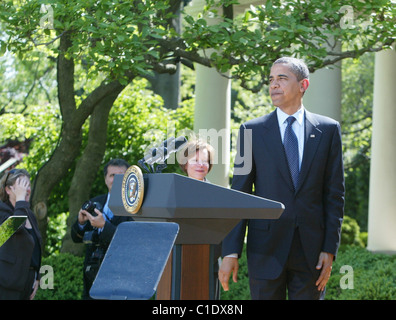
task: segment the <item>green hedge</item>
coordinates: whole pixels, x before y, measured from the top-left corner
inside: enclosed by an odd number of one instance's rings
[[[370,252],[363,247],[349,245],[341,247],[336,260],[333,265],[332,274],[327,287],[326,299],[333,300],[396,300],[396,273],[393,271],[396,270],[396,255],[389,255]]]
[[[396,256],[373,253],[359,246],[351,245],[343,245],[339,250],[337,258],[333,264],[332,274],[327,286],[325,300],[395,300],[396,298],[396,267]],[[248,288],[248,282],[246,260],[246,256],[244,253],[240,260],[239,278],[237,283],[233,283],[230,279],[230,291],[227,292],[221,291],[221,300],[250,300],[250,294]]]
[[[342,228],[341,246],[336,259],[333,264],[332,275],[328,283],[326,290],[326,300],[392,300],[396,299],[396,273],[392,272],[396,269],[396,256],[372,253],[365,249],[367,242],[367,232],[361,233],[359,226],[355,219],[345,216]],[[238,275],[238,282],[234,284],[230,278],[230,290],[227,292],[221,291],[221,300],[250,300],[246,255],[244,250],[243,254],[239,261],[240,265]]]
[[[333,264],[332,275],[327,286],[326,300],[396,300],[396,294],[396,256],[371,253],[362,246],[364,237],[359,232],[354,220],[346,218],[342,231],[342,243],[337,258]],[[77,300],[81,299],[83,287],[82,276],[83,257],[79,257],[66,253],[60,253],[43,259],[42,265],[51,267],[53,271],[53,289],[39,289],[36,300]],[[230,278],[230,291],[221,293],[221,300],[250,300],[247,266],[245,250],[240,260],[240,265],[238,282],[234,284]],[[48,286],[49,273],[42,273],[43,279],[43,287]]]
[[[348,244],[349,245],[356,245],[361,247],[365,247],[367,243],[367,240],[365,236],[368,233],[362,233],[361,234],[359,225],[356,220],[348,216],[344,216],[344,218],[342,226],[342,231],[341,244],[344,245]]]
[[[82,296],[83,286],[82,273],[84,257],[78,257],[68,253],[60,253],[43,259],[42,264],[42,270],[46,272],[41,272],[42,282],[34,300],[80,300]],[[49,282],[51,275],[51,270],[52,268],[53,280],[53,288],[50,288]]]

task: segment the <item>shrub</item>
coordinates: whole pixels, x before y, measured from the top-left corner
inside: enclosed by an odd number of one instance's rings
[[[83,257],[78,257],[68,253],[59,253],[59,254],[44,258],[43,257],[42,266],[51,266],[53,273],[53,289],[44,287],[49,284],[43,280],[46,276],[50,276],[50,273],[41,273],[44,284],[37,292],[35,299],[38,300],[81,300],[83,289],[83,276],[82,272],[83,266]]]
[[[342,229],[341,233],[342,235],[341,240],[341,244],[345,245],[347,244],[351,245],[355,245],[363,247],[365,246],[360,235],[360,228],[356,220],[348,216],[344,216],[344,219],[342,225]]]
[[[333,270],[327,288],[326,299],[331,300],[392,300],[396,299],[396,275],[393,271],[396,267],[396,256],[369,252],[364,248],[350,245],[341,247],[336,260],[333,264]],[[349,271],[341,273],[342,267]]]
[[[63,238],[66,232],[66,224],[67,220],[68,212],[64,212],[53,216],[49,219],[47,230],[47,237],[45,249],[45,255],[52,255],[59,254],[61,247]],[[52,211],[52,207],[50,210]]]
[[[333,264],[332,276],[331,276],[326,289],[326,300],[396,300],[396,274],[392,271],[396,269],[396,256],[373,253],[361,247],[352,245],[342,245],[339,251],[337,258]],[[47,265],[52,267],[54,276],[53,283],[53,289],[39,289],[36,296],[35,300],[79,300],[82,296],[83,286],[82,275],[83,257],[74,256],[68,253],[61,253],[43,259],[43,265]],[[221,288],[221,300],[250,300],[246,255],[245,252],[239,260],[238,282],[234,283],[230,278],[230,290],[225,293]],[[43,278],[47,275],[42,273]]]
[[[333,264],[332,274],[326,288],[325,300],[392,300],[396,299],[396,274],[392,271],[396,269],[396,256],[369,252],[369,251],[362,247],[353,245],[342,245]],[[234,284],[230,278],[230,290],[227,292],[221,291],[221,300],[249,300],[250,296],[247,269],[246,255],[244,253],[239,260],[240,267],[238,273],[238,282]]]

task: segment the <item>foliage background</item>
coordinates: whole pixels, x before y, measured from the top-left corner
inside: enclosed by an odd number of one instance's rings
[[[339,276],[336,271],[329,284],[329,298],[379,298],[384,299],[394,297],[395,278],[388,273],[394,266],[394,258],[369,253],[364,248],[367,231],[368,198],[370,159],[374,54],[368,53],[357,59],[343,60],[342,126],[346,184],[346,218],[343,227],[344,244],[334,267],[339,269],[337,264],[353,262],[356,270],[356,290],[339,292],[337,288]],[[45,49],[33,50],[26,40],[19,44],[19,55],[11,56],[7,53],[0,59],[0,137],[3,143],[10,139],[31,140],[29,153],[19,167],[27,168],[33,179],[39,170],[52,156],[60,140],[59,133],[62,128],[62,118],[59,109],[56,87],[56,48],[51,52]],[[102,167],[110,158],[121,157],[133,164],[143,157],[146,148],[165,139],[169,130],[173,130],[177,133],[192,128],[194,97],[193,72],[184,69],[182,84],[182,106],[175,110],[164,109],[161,98],[150,90],[148,82],[137,77],[117,99],[109,115],[106,151],[102,161]],[[247,70],[256,69],[256,74],[265,73],[265,67],[256,62],[271,60],[264,57],[262,48],[266,48],[268,55],[281,48],[280,43],[291,44],[295,38],[301,41],[295,49],[303,54],[309,48],[301,37],[311,26],[308,18],[300,22],[299,8],[292,16],[285,15],[279,1],[267,1],[265,10],[252,10],[236,22],[247,27],[247,34],[240,33],[226,20],[220,25],[207,27],[202,19],[186,18],[191,21],[183,34],[191,36],[188,44],[194,49],[201,47],[228,45],[227,51],[235,53],[234,58],[241,59],[233,70],[237,74],[246,76]],[[44,262],[55,267],[55,290],[39,293],[38,298],[47,299],[78,299],[81,283],[76,272],[76,266],[82,263],[81,258],[68,255],[60,254],[61,241],[65,233],[66,220],[68,216],[68,192],[78,157],[66,176],[53,188],[48,204],[48,236]],[[122,34],[113,33],[113,48],[99,45],[90,53],[84,46],[87,42],[87,35],[82,34],[68,53],[80,59],[75,74],[76,87],[75,98],[78,105],[103,78],[98,70],[122,73],[129,65],[128,59],[122,59],[111,68],[106,52],[116,60],[125,43]],[[265,113],[271,110],[266,87],[254,94],[240,88],[247,83],[234,81],[232,93],[232,129],[237,129],[242,122]],[[394,24],[389,16],[373,15],[374,23],[372,29],[351,28],[347,34],[341,29],[327,31],[334,36],[341,35],[351,39],[360,32],[360,42],[373,41],[375,31],[392,34]],[[319,4],[323,9],[322,13],[313,10],[311,15],[317,15],[314,28],[318,31],[326,20],[325,13],[333,11],[336,2],[287,2],[286,8],[293,9],[301,5],[305,10]],[[152,7],[139,18],[142,24],[141,41],[135,36],[128,44],[140,52],[148,51],[154,59],[158,58],[157,53],[145,46],[152,44],[145,19],[152,14]],[[242,266],[239,286],[234,287],[235,296],[228,296],[229,300],[247,298],[246,271]],[[258,34],[251,31],[249,22],[252,17],[259,19],[267,36],[257,47],[254,42]],[[61,2],[64,8],[60,17],[66,17],[75,6],[81,14],[84,10],[84,1]],[[311,62],[320,66],[326,55],[324,48],[320,46],[306,57]],[[103,172],[99,171],[92,186],[92,196],[104,192]],[[99,37],[115,31],[118,27],[114,21],[102,29],[88,30]],[[359,10],[375,11],[381,2],[356,2]],[[217,64],[220,70],[229,68],[230,61],[215,53],[211,57]],[[139,56],[134,67],[138,73],[147,74],[145,62]],[[0,37],[0,57],[11,47],[4,37]],[[84,123],[82,149],[87,143],[89,122]],[[359,42],[352,42],[344,51],[359,52]],[[26,24],[17,26],[12,32],[29,32]],[[264,24],[268,13],[278,17],[273,23]],[[53,35],[52,31],[37,34],[41,40]],[[109,9],[104,1],[97,12],[102,13]],[[175,164],[166,169],[170,172],[181,172]],[[164,29],[156,28],[155,36],[164,36]],[[82,27],[83,18],[69,23]],[[252,76],[250,86],[262,82]],[[62,29],[62,18],[55,21],[57,28]],[[30,5],[37,7],[42,1],[31,1]],[[244,61],[247,50],[253,59]],[[15,15],[27,16],[26,12],[14,12]],[[232,159],[235,152],[233,140],[231,147]],[[106,15],[101,14],[102,21],[108,22]],[[119,10],[128,10],[124,3]],[[330,20],[334,22],[338,18],[332,15]],[[59,288],[69,288],[68,293]],[[3,10],[0,15],[10,14]],[[74,51],[79,46],[84,49]]]
[[[396,263],[396,257],[370,253],[365,248],[367,241],[367,203],[368,195],[372,99],[372,83],[374,55],[368,54],[357,60],[346,60],[343,66],[343,101],[342,105],[343,119],[343,137],[347,194],[346,199],[345,217],[342,229],[342,244],[333,267],[332,276],[327,287],[326,300],[384,299],[396,299],[395,286],[396,280],[392,272]],[[156,138],[161,140],[170,122],[175,123],[175,128],[191,128],[193,116],[193,97],[189,96],[192,83],[189,75],[183,81],[183,91],[186,98],[182,109],[173,111],[162,109],[160,98],[147,89],[145,81],[138,81],[117,100],[117,112],[111,113],[109,146],[105,157],[126,156],[131,162],[141,157],[143,148]],[[272,108],[264,90],[260,94],[252,95],[241,89],[235,84],[232,95],[232,125],[236,129],[241,122],[267,112]],[[240,262],[239,282],[235,284],[230,282],[230,291],[221,293],[221,300],[249,300],[248,277],[245,253]],[[344,275],[340,271],[343,265],[351,265],[353,269],[354,289],[341,289],[340,282]],[[37,299],[65,299],[54,290],[52,297],[49,292],[39,294]],[[63,265],[62,254],[52,255],[51,263]],[[103,187],[102,174],[98,173],[96,184],[93,190],[98,190]],[[131,117],[131,123],[119,128],[119,124],[127,117]],[[83,285],[75,278],[75,289]],[[121,131],[128,139],[119,139]],[[178,171],[178,167],[171,167],[169,172]],[[150,131],[149,138],[142,133]],[[58,285],[62,286],[63,280],[59,279]],[[79,299],[78,293],[73,299]],[[131,138],[139,135],[138,139]],[[133,117],[133,113],[139,116]]]
[[[368,54],[357,60],[348,60],[343,63],[343,101],[342,105],[343,119],[342,125],[345,163],[346,189],[346,215],[342,233],[343,237],[343,244],[333,268],[333,273],[327,289],[326,299],[394,299],[395,295],[392,286],[396,281],[390,273],[395,263],[395,258],[382,255],[374,255],[364,249],[367,233],[367,208],[371,131],[372,91],[372,83],[374,56]],[[109,121],[109,137],[103,164],[113,157],[124,157],[132,164],[142,157],[146,148],[165,139],[168,131],[176,133],[193,126],[193,107],[194,103],[192,73],[186,71],[183,80],[183,103],[181,108],[170,110],[162,107],[162,99],[150,90],[147,81],[142,79],[134,81],[117,100]],[[82,269],[82,258],[59,253],[68,213],[67,201],[68,179],[64,179],[54,191],[50,201],[50,222],[48,232],[48,242],[43,263],[54,266],[55,280],[55,290],[40,290],[36,299],[80,299],[82,287]],[[53,146],[57,141],[57,130],[59,126],[59,116],[55,109],[48,106],[30,106],[31,112],[25,116],[21,115],[16,119],[6,115],[1,116],[4,137],[16,138],[29,137],[33,139],[30,152],[22,164],[32,172],[39,168],[43,156],[50,157]],[[241,122],[268,112],[272,109],[270,102],[264,90],[258,94],[254,95],[240,89],[237,83],[233,85],[232,98],[232,127],[237,129]],[[241,299],[250,299],[247,274],[246,257],[242,260],[238,284],[231,284],[230,292],[222,292],[221,298],[226,300]],[[338,283],[343,275],[339,273],[341,265],[353,263],[355,275],[355,290],[341,290]],[[104,192],[103,173],[99,171],[92,190],[93,195]],[[167,172],[180,172],[178,166],[170,165]]]

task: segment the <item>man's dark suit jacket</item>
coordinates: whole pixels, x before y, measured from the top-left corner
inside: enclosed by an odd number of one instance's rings
[[[105,225],[102,230],[100,234],[99,240],[99,244],[104,247],[107,248],[110,243],[118,225],[123,222],[133,220],[129,217],[119,216],[113,216],[110,222],[106,220]],[[83,237],[85,232],[93,230],[93,228],[88,220],[83,230],[78,227],[78,218],[72,226],[71,231],[71,236],[73,241],[78,243],[83,241]],[[108,194],[104,194],[98,196],[91,199],[91,201],[97,202],[101,204],[103,209],[106,203]]]
[[[239,132],[238,151],[235,161],[232,188],[251,194],[254,187],[254,195],[281,202],[286,206],[279,220],[242,220],[223,241],[223,256],[233,253],[241,254],[247,224],[248,228],[247,250],[249,277],[257,279],[276,279],[280,274],[287,259],[295,228],[299,228],[303,252],[312,271],[314,272],[321,250],[336,255],[339,246],[344,202],[344,180],[342,154],[341,133],[339,123],[331,119],[305,111],[305,141],[298,186],[294,190],[281,137],[276,110],[270,114],[250,121],[242,125]],[[251,170],[242,167],[250,162],[246,160],[249,155],[252,155]],[[247,133],[246,129],[251,129],[251,141],[244,139]]]
[[[131,217],[119,216],[114,215],[110,222],[106,219],[105,224],[98,238],[98,242],[99,246],[103,249],[103,253],[106,252],[115,232],[117,227],[120,223],[133,220]],[[71,237],[74,242],[78,243],[83,241],[84,233],[93,230],[93,228],[88,220],[83,229],[81,229],[78,224],[78,218],[72,226],[71,231]],[[90,263],[90,261],[92,254],[95,250],[97,246],[91,245],[86,245],[86,251],[84,263],[84,271]],[[88,293],[93,281],[92,279],[87,279],[84,272],[84,298],[89,298],[89,293]],[[106,203],[108,194],[104,194],[91,199],[91,200],[99,203],[104,207]]]
[[[20,299],[15,295],[18,292],[22,293],[27,287],[32,285],[27,283],[29,270],[31,266],[31,261],[35,243],[34,239],[26,229],[25,227],[21,227],[10,239],[8,239],[0,249],[0,297],[3,299]],[[33,231],[36,235],[41,248],[42,241],[37,222],[33,212],[31,211],[29,202],[23,201],[17,201],[14,210],[11,205],[0,201],[0,224],[4,222],[8,217],[13,215],[18,216],[27,216],[32,226]],[[39,269],[35,271],[39,274]],[[41,256],[40,258],[39,265],[41,262]]]

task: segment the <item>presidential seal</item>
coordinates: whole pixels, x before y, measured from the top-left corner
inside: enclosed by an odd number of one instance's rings
[[[129,167],[125,173],[123,178],[122,187],[122,199],[124,207],[128,212],[132,214],[136,214],[139,210],[143,201],[144,193],[144,184],[143,175],[141,170],[138,166],[134,165]]]

